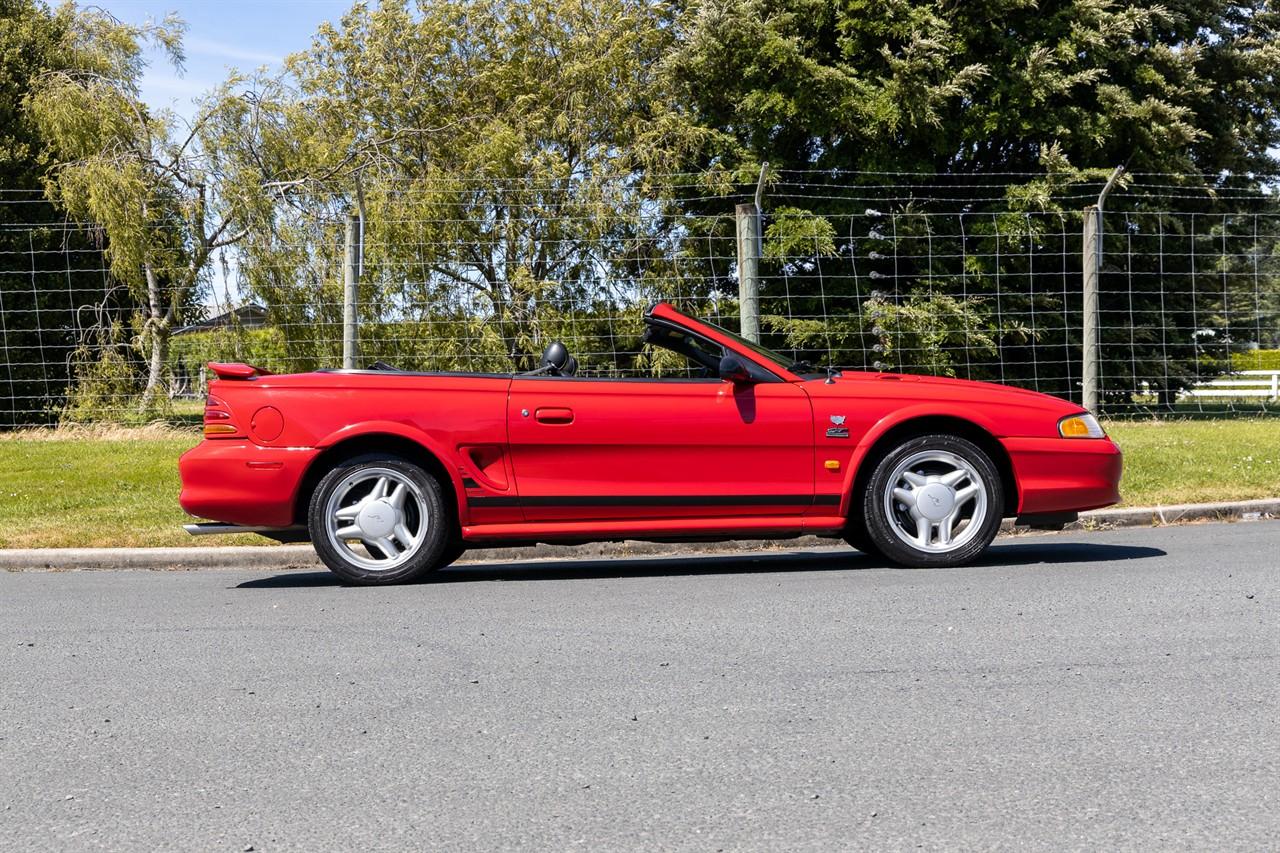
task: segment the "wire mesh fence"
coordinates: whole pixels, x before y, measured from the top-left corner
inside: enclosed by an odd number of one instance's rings
[[[409,370],[519,371],[533,368],[545,343],[561,339],[578,360],[582,377],[669,376],[685,370],[642,345],[643,311],[659,299],[736,331],[739,258],[733,207],[750,193],[710,193],[690,183],[599,188],[454,181],[405,185],[366,201],[357,299],[360,365],[381,361]],[[760,251],[762,342],[793,359],[857,370],[914,372],[1002,382],[1077,400],[1081,397],[1083,208],[1097,196],[1092,185],[1060,191],[1040,205],[1012,204],[1008,179],[916,176],[782,175],[769,186]],[[58,220],[35,193],[0,192],[0,426],[183,415],[200,409],[207,361],[248,361],[278,373],[341,365],[346,208],[353,200],[325,187],[312,200],[281,207],[269,224],[213,258],[198,289],[177,299],[172,323],[154,324],[146,290],[111,263],[109,241],[94,228]],[[1274,411],[1280,360],[1280,208],[1265,193],[1220,191],[1210,194],[1157,175],[1139,179],[1108,203],[1100,280],[1101,400],[1109,413]],[[160,406],[140,406],[150,355],[160,345],[164,393]],[[168,237],[170,264],[185,262],[177,233]],[[158,263],[153,271],[162,278],[177,271]]]

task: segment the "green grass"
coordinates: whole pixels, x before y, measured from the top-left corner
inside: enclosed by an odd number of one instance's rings
[[[176,464],[178,457],[200,439],[197,432],[168,429],[113,430],[18,433],[0,440],[0,548],[49,547],[181,546],[201,544],[265,544],[268,540],[242,536],[208,537],[196,542],[180,526],[189,519],[178,505],[179,480]]]
[[[1280,419],[1137,421],[1111,421],[1105,427],[1123,449],[1125,468],[1121,489],[1125,505],[1138,506],[1195,502],[1207,502],[1280,497]]]
[[[177,456],[200,440],[195,431],[164,428],[28,432],[0,436],[0,547],[192,546],[218,544],[268,544],[268,540],[252,536],[190,538],[180,527],[188,519],[178,506]],[[1280,496],[1280,419],[1243,419],[1210,421],[1112,421],[1106,426],[1125,452],[1125,472],[1122,488],[1125,504],[1133,506],[1272,497]]]

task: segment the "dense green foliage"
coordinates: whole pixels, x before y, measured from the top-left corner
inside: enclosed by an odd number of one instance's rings
[[[701,124],[714,131],[719,145],[705,151],[700,165],[751,175],[759,162],[768,160],[780,194],[797,192],[787,170],[827,173],[827,183],[857,180],[862,190],[827,191],[803,206],[840,224],[833,253],[863,259],[863,268],[890,274],[875,256],[894,259],[887,300],[908,312],[922,286],[949,288],[963,272],[968,295],[990,296],[999,278],[1007,315],[1068,316],[1065,327],[1027,330],[1017,323],[979,330],[995,338],[1005,379],[1030,378],[1031,348],[1079,352],[1079,303],[1034,286],[1034,260],[1060,250],[1010,217],[987,224],[982,211],[1066,211],[1061,230],[1080,233],[1079,210],[1116,163],[1139,175],[1113,204],[1137,214],[1142,235],[1168,235],[1169,262],[1160,267],[1154,250],[1103,276],[1103,317],[1129,311],[1132,274],[1153,282],[1122,329],[1108,329],[1103,343],[1136,344],[1132,357],[1111,365],[1116,402],[1145,381],[1159,384],[1167,401],[1195,377],[1222,368],[1233,339],[1224,332],[1215,340],[1191,340],[1206,317],[1209,330],[1224,327],[1222,298],[1189,293],[1190,257],[1212,257],[1222,229],[1247,227],[1240,221],[1191,237],[1182,218],[1150,214],[1150,210],[1248,213],[1257,208],[1237,197],[1215,204],[1205,190],[1257,189],[1278,177],[1274,148],[1280,141],[1280,9],[1270,1],[1157,3],[1102,0],[1013,0],[825,3],[818,0],[701,0],[687,10],[670,64]],[[869,238],[883,220],[861,216],[875,184],[929,179],[899,173],[942,176],[912,211],[961,211],[983,226],[933,242],[932,256],[968,256],[967,269],[897,258],[900,244]],[[862,348],[874,348],[877,322],[866,311],[867,281],[827,274],[822,299],[847,311],[841,329],[859,328]],[[766,301],[779,334],[821,351],[828,331],[789,317],[831,313],[797,303],[793,286],[784,300]],[[975,303],[937,306],[934,323],[954,333],[972,328]],[[1274,252],[1273,244],[1233,247],[1240,268]],[[887,365],[935,369],[936,355],[921,349],[914,364],[882,354]],[[1113,226],[1106,253],[1124,257],[1131,234]],[[773,282],[817,263],[791,257],[789,269],[773,267]],[[1079,281],[1079,257],[1066,257],[1057,266]],[[842,177],[847,172],[894,172],[879,179]]]
[[[1045,162],[1093,167],[1125,162],[1132,171],[1275,176],[1276,109],[1280,108],[1276,42],[1280,13],[1272,2],[1196,0],[1164,4],[1105,0],[981,0],[957,4],[941,0],[831,3],[818,0],[701,0],[688,8],[673,65],[702,121],[718,131],[724,144],[713,156],[731,163],[764,159],[780,168],[908,170],[930,174],[1040,171]]]
[[[3,311],[4,370],[0,374],[0,424],[44,422],[60,405],[70,377],[69,356],[80,342],[77,306],[103,302],[104,313],[110,315],[113,302],[107,299],[101,275],[91,271],[102,266],[101,246],[88,236],[64,228],[65,211],[43,198],[40,180],[51,145],[23,108],[24,100],[41,76],[71,63],[62,47],[67,21],[33,0],[0,0],[0,192],[0,305]]]
[[[1275,370],[1280,371],[1280,349],[1267,350],[1259,349],[1233,354],[1232,361],[1233,370]]]

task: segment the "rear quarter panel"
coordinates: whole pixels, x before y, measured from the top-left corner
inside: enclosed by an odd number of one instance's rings
[[[507,445],[506,402],[510,377],[498,376],[314,373],[282,376],[267,376],[247,381],[218,381],[210,384],[210,395],[226,402],[236,422],[255,444],[265,448],[329,448],[353,438],[378,434],[398,436],[420,444],[439,459],[450,476],[455,494],[461,499],[471,463],[463,448]],[[279,410],[283,424],[278,435],[265,438],[251,427],[266,406]],[[511,521],[510,510],[498,509],[492,521]],[[466,503],[459,499],[459,511],[465,521]],[[506,486],[514,496],[514,483],[509,477]]]

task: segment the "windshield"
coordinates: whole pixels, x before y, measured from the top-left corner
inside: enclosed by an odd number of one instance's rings
[[[737,334],[715,324],[702,320],[704,324],[738,343],[744,347],[799,375],[815,372],[813,367],[807,363],[790,358],[772,350],[750,341]]]

